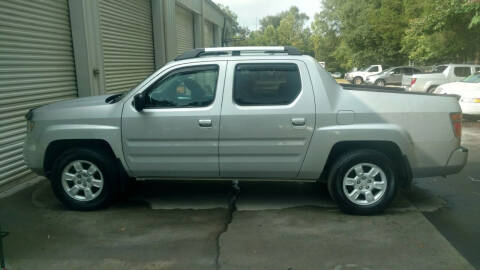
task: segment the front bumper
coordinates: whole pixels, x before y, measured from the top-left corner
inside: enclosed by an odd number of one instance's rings
[[[44,175],[43,166],[43,149],[40,149],[42,145],[38,143],[38,140],[36,140],[30,136],[29,137],[28,134],[23,147],[23,155],[24,161],[29,168],[37,174],[40,175]]]

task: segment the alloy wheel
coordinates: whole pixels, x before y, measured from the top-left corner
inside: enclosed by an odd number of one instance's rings
[[[365,206],[374,204],[380,200],[386,192],[387,186],[387,178],[385,172],[377,165],[370,163],[360,163],[353,166],[348,170],[343,179],[343,190],[346,197],[355,204]]]
[[[66,165],[61,176],[61,180],[63,188],[66,194],[75,200],[85,202],[92,201],[100,195],[103,189],[104,183],[104,178],[101,171],[96,165],[89,161],[83,160],[75,160]]]

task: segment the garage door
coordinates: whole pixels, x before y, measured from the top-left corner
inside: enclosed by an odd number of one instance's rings
[[[186,51],[190,50],[194,48],[194,41],[193,14],[185,9],[178,6],[176,6],[176,20],[177,50],[177,54],[179,55]]]
[[[24,116],[29,109],[57,101],[77,97],[76,80],[67,0],[60,1],[2,0],[0,4],[0,186],[10,183],[30,173],[23,161],[22,150],[26,129],[26,124]]]
[[[213,47],[214,45],[214,25],[211,23],[207,21],[204,21],[204,43],[205,47]]]
[[[100,14],[101,39],[104,59],[105,93],[118,93],[130,90],[154,71],[154,51],[152,33],[152,17],[150,0],[103,0],[99,2]]]

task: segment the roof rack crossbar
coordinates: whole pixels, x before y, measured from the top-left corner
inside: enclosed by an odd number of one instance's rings
[[[239,56],[241,52],[261,52],[270,54],[271,53],[286,53],[289,55],[303,55],[297,48],[290,46],[259,46],[257,47],[227,47],[205,48],[198,48],[185,52],[174,59],[176,61],[188,59],[197,58],[201,56],[214,55],[225,55],[230,53],[234,56]]]

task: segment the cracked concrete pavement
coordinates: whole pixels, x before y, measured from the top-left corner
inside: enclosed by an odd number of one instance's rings
[[[76,212],[67,210],[54,198],[47,180],[0,201],[0,218],[3,227],[11,233],[4,241],[7,265],[11,269],[202,269],[403,269],[473,269],[465,259],[451,246],[404,196],[400,196],[386,214],[370,217],[354,217],[339,212],[323,187],[313,183],[263,183],[241,182],[237,191],[229,182],[156,182],[140,183],[136,191],[125,201],[105,210],[90,212]],[[442,207],[441,201],[423,199],[423,203],[432,207]],[[165,210],[160,206],[165,201]]]

